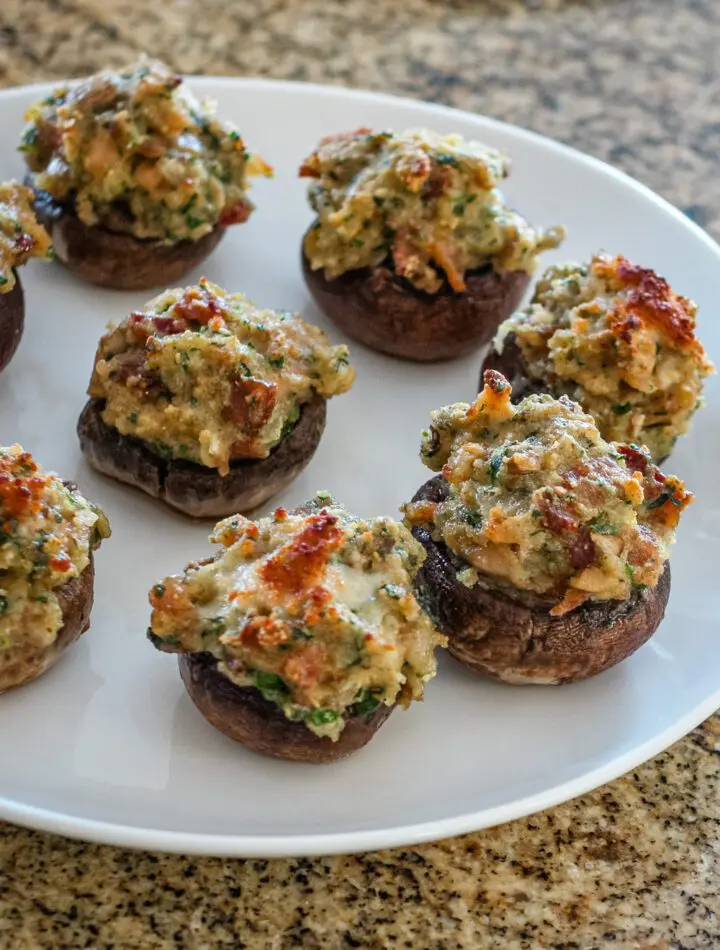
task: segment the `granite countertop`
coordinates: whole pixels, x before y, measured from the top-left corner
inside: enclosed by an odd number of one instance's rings
[[[420,847],[353,857],[306,860],[242,861],[157,855],[84,844],[0,824],[0,946],[8,950],[138,948],[310,950],[353,948],[584,950],[612,946],[626,950],[691,950],[720,947],[720,717],[715,716],[655,760],[592,794],[547,812],[504,827]],[[433,99],[530,127],[606,159],[643,180],[720,238],[720,2],[706,0],[383,0],[0,0],[0,86],[83,73],[107,64],[121,64],[143,50],[161,56],[183,72],[262,75],[352,85]]]

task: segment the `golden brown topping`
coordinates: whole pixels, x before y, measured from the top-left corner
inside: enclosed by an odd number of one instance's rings
[[[714,369],[695,334],[696,308],[690,300],[675,293],[664,279],[651,270],[634,265],[624,257],[595,256],[587,266],[571,264],[549,268],[538,283],[531,304],[502,324],[494,345],[501,352],[509,335],[520,349],[527,375],[557,396],[566,394],[593,415],[605,439],[647,444],[656,460],[668,455],[676,438],[687,430],[692,415],[700,403],[704,380]]]
[[[313,269],[323,269],[330,280],[349,270],[375,266],[385,262],[417,288],[435,294],[445,281],[458,293],[464,291],[466,272],[492,264],[498,271],[533,271],[538,253],[561,243],[563,229],[536,230],[509,208],[497,186],[509,173],[509,163],[499,152],[455,135],[443,136],[423,130],[397,134],[364,129],[326,137],[300,168],[300,176],[314,179],[308,197],[319,218],[307,235],[303,247]]]
[[[101,339],[88,394],[104,403],[103,420],[123,434],[140,438],[162,457],[187,459],[226,474],[233,458],[266,458],[275,445],[292,430],[305,404],[318,395],[328,398],[349,390],[355,376],[345,346],[332,347],[322,331],[289,312],[258,309],[240,294],[230,294],[203,279],[197,286],[166,291]]]
[[[290,543],[283,546],[267,560],[260,571],[262,579],[272,588],[280,593],[295,594],[317,587],[325,572],[329,555],[343,543],[345,537],[339,526],[337,518],[324,509],[320,514],[309,517],[303,527]]]
[[[212,563],[188,566],[183,576],[170,578],[153,588],[151,637],[162,649],[186,652],[210,651],[220,662],[220,669],[237,684],[254,686],[294,721],[300,721],[317,734],[338,738],[347,716],[366,715],[382,703],[390,705],[422,698],[423,683],[435,673],[434,648],[443,641],[421,610],[412,591],[412,579],[425,554],[406,529],[387,517],[364,522],[347,513],[326,496],[318,496],[305,514],[288,513],[283,507],[255,523],[239,515],[218,524],[211,539],[225,548]]]
[[[610,322],[614,333],[627,341],[643,323],[656,327],[667,339],[680,348],[690,347],[701,353],[703,348],[695,336],[695,305],[687,299],[674,293],[666,280],[652,270],[635,265],[619,254],[614,260],[601,256],[595,257],[592,266],[597,275],[609,281],[617,291],[630,290],[627,295],[618,299],[615,308],[610,314]]]
[[[678,478],[661,474],[643,448],[604,442],[590,417],[565,397],[531,396],[512,406],[510,385],[499,373],[487,371],[484,389],[472,406],[457,404],[433,412],[431,429],[423,434],[422,458],[431,469],[441,471],[449,489],[446,500],[434,506],[425,502],[404,506],[409,523],[428,525],[433,535],[468,563],[470,582],[481,573],[547,598],[552,614],[561,614],[587,600],[625,600],[638,588],[655,587],[664,568],[680,514],[693,498]]]
[[[13,519],[39,512],[41,506],[40,502],[44,489],[53,476],[47,475],[38,475],[39,469],[30,453],[24,452],[17,454],[3,452],[0,456],[0,504],[3,514]]]
[[[272,168],[248,152],[236,128],[218,119],[211,104],[197,102],[179,77],[160,62],[144,58],[120,72],[107,70],[57,90],[29,110],[21,148],[32,171],[36,173],[36,185],[63,202],[71,202],[79,218],[88,226],[101,224],[111,229],[172,244],[185,240],[197,241],[216,227],[226,227],[246,220],[253,208],[245,194],[249,174],[272,175]]]

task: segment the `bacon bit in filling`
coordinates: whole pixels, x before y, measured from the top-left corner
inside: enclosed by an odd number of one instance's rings
[[[319,178],[321,177],[319,169],[317,166],[317,162],[314,158],[314,156],[311,156],[301,164],[299,171],[299,177],[306,178]]]
[[[433,167],[429,156],[422,152],[417,152],[399,160],[397,166],[398,176],[409,191],[414,192],[420,191],[430,177]]]
[[[322,648],[313,644],[306,647],[295,655],[287,659],[283,666],[284,677],[296,686],[298,690],[304,692],[318,683],[323,669],[326,664]]]
[[[223,308],[218,298],[212,291],[206,279],[201,278],[199,285],[186,288],[178,301],[173,306],[173,318],[185,321],[185,329],[191,323],[195,323],[201,326],[207,325],[214,316],[223,317]],[[154,317],[156,327],[158,317]]]
[[[632,471],[637,471],[644,475],[651,461],[647,453],[637,446],[631,445],[620,445],[618,448],[619,453],[624,457],[628,468]]]
[[[51,557],[49,563],[52,569],[60,573],[66,573],[70,568],[72,563],[69,557],[64,555],[60,556]]]
[[[494,370],[486,370],[483,375],[484,385],[489,388],[486,397],[487,401],[491,399],[491,393],[495,395],[504,394],[503,402],[507,401],[509,393],[509,384],[502,374]]]
[[[236,381],[232,384],[228,412],[231,419],[250,432],[258,432],[269,421],[276,403],[278,388],[277,384],[260,379],[245,378]]]
[[[578,518],[569,503],[559,499],[552,489],[540,490],[535,498],[535,504],[541,515],[541,523],[555,534],[576,533],[579,525]]]
[[[570,558],[572,566],[576,571],[582,571],[594,563],[596,556],[596,547],[590,535],[590,528],[584,525],[580,530],[576,531],[576,539],[572,544],[570,548]]]
[[[430,257],[445,274],[449,284],[453,291],[457,293],[461,293],[465,291],[466,287],[462,267],[458,261],[452,248],[446,243],[438,242],[430,245],[429,250]]]
[[[239,200],[236,204],[225,210],[221,215],[218,223],[221,227],[226,228],[236,224],[244,223],[248,220],[253,210],[253,206],[249,201],[243,200]]]

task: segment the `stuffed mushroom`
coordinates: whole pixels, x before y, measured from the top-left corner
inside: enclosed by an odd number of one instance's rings
[[[445,642],[416,601],[411,582],[425,554],[406,528],[389,518],[361,520],[337,505],[327,493],[320,493],[311,503],[291,513],[280,507],[270,516],[253,522],[239,515],[218,523],[210,540],[222,547],[213,560],[189,564],[182,575],[167,578],[153,587],[150,596],[152,615],[148,638],[161,651],[178,653],[182,679],[196,706],[216,728],[249,748],[275,757],[308,762],[332,762],[364,746],[395,708],[422,699],[424,684],[436,674],[435,648]]]
[[[502,371],[512,383],[515,400],[530,392],[547,392],[555,396],[567,395],[592,415],[603,437],[611,441],[634,442],[647,446],[658,463],[668,456],[677,438],[687,430],[694,412],[701,404],[704,379],[715,370],[695,334],[697,306],[691,301],[675,293],[666,281],[653,271],[634,264],[622,256],[595,255],[588,265],[568,264],[549,268],[538,283],[530,305],[503,322],[482,367]]]
[[[400,133],[359,131],[326,137],[300,168],[300,176],[314,179],[309,190],[309,202],[317,216],[303,239],[302,260],[306,282],[319,308],[353,338],[381,352],[418,361],[446,360],[477,348],[490,339],[500,322],[510,315],[522,299],[539,253],[562,242],[563,228],[536,229],[509,207],[498,186],[509,173],[509,162],[500,152],[456,135],[443,136],[424,130]]]
[[[449,642],[449,651],[474,671],[511,683],[563,683],[590,677],[628,657],[655,632],[664,614],[670,590],[669,550],[681,512],[692,499],[680,479],[662,474],[643,448],[603,440],[592,418],[565,396],[529,395],[514,406],[509,383],[496,371],[485,372],[485,387],[473,405],[458,404],[433,412],[431,428],[423,434],[421,454],[427,466],[440,474],[425,484],[403,510],[416,538],[424,545],[428,556],[416,579],[418,595]]]
[[[0,183],[0,370],[6,367],[17,350],[24,329],[24,293],[17,270],[31,258],[47,258],[51,255],[50,238],[46,231],[38,222],[32,207],[32,192],[15,181]]]
[[[81,447],[89,463],[103,473],[137,487],[190,516],[219,517],[257,507],[292,481],[311,459],[324,431],[327,399],[350,390],[355,375],[345,346],[331,346],[324,333],[290,312],[258,309],[241,294],[231,294],[203,279],[198,285],[165,291],[101,338],[88,393],[90,398],[77,424]]]
[[[109,525],[102,511],[83,497],[75,486],[40,468],[31,455],[18,445],[0,448],[0,514],[3,529],[0,538],[0,692],[23,685],[38,677],[53,665],[64,651],[88,629],[93,601],[94,551],[110,533]]]
[[[177,281],[206,258],[218,244],[228,226],[246,221],[254,208],[247,196],[247,178],[254,174],[271,174],[271,170],[260,158],[249,153],[236,127],[219,119],[210,104],[197,102],[181,78],[162,63],[144,58],[119,72],[108,70],[60,88],[29,109],[21,146],[31,173],[27,179],[36,192],[36,209],[53,238],[57,257],[80,277],[91,283],[118,289],[144,289]]]

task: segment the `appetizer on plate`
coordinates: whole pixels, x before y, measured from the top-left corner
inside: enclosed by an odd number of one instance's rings
[[[149,638],[159,650],[178,653],[182,678],[194,703],[213,726],[249,748],[275,757],[310,762],[328,762],[347,756],[367,743],[396,706],[422,699],[424,684],[436,674],[435,648],[444,643],[412,592],[412,579],[425,555],[406,527],[386,517],[364,521],[348,513],[323,492],[311,502],[291,513],[282,508],[255,522],[238,515],[217,524],[210,540],[223,546],[213,560],[189,564],[182,575],[170,577],[154,586],[149,597],[153,608]]]
[[[456,135],[441,136],[429,131],[386,132],[359,131],[326,137],[301,167],[300,176],[313,178],[308,199],[317,216],[304,238],[302,259],[306,282],[318,306],[351,337],[384,353],[419,361],[433,361],[455,357],[473,350],[489,340],[500,322],[512,313],[524,295],[539,252],[558,246],[564,234],[563,228],[535,229],[508,205],[498,186],[509,173],[509,162],[500,152]]]
[[[254,208],[246,196],[248,175],[272,173],[260,158],[249,153],[234,125],[220,120],[210,104],[197,102],[181,78],[163,64],[146,58],[118,72],[107,70],[60,88],[29,110],[21,146],[31,173],[27,178],[37,193],[36,209],[52,236],[58,258],[83,279],[102,286],[123,289],[144,289],[177,281],[206,258],[218,244],[228,226],[246,221]]]
[[[0,371],[7,366],[18,347],[24,327],[24,295],[17,268],[23,266],[30,257],[48,258],[51,254],[50,239],[46,231],[38,222],[32,207],[32,192],[15,181],[0,183]]]
[[[101,338],[88,393],[90,398],[79,420],[78,433],[85,458],[99,471],[139,488],[187,514],[199,517],[219,517],[257,507],[292,481],[309,462],[324,431],[327,399],[350,390],[355,375],[345,346],[331,346],[324,333],[290,312],[258,309],[241,294],[231,294],[202,279],[198,285],[165,291]]]
[[[548,268],[537,285],[530,305],[503,322],[483,366],[501,371],[512,383],[515,400],[531,392],[547,392],[555,396],[567,395],[592,415],[604,439],[645,444],[659,464],[668,456],[678,436],[687,431],[692,415],[700,404],[704,380],[714,369],[695,334],[697,306],[674,292],[662,277],[619,256],[595,255],[589,264],[569,264]]]
[[[693,499],[679,479],[661,473],[643,448],[604,441],[590,416],[566,397],[532,394],[513,406],[510,386],[499,372],[487,370],[484,389],[473,405],[457,404],[433,412],[431,428],[423,434],[421,454],[426,466],[441,473],[426,483],[403,510],[428,556],[416,579],[418,593],[440,630],[448,636],[450,652],[472,669],[510,683],[563,683],[592,676],[628,657],[654,633],[663,617],[670,589],[669,550],[681,512]]]
[[[93,553],[110,533],[109,525],[102,511],[83,497],[75,486],[40,468],[31,455],[18,445],[0,448],[0,514],[2,526],[0,537],[0,692],[30,682],[51,667],[65,650],[88,629],[93,601]]]

